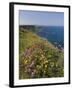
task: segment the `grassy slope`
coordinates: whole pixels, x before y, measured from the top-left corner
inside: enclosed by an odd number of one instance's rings
[[[21,79],[36,78],[40,78],[55,77],[63,77],[63,72],[64,74],[63,67],[64,67],[63,64],[63,52],[59,50],[60,49],[54,47],[51,43],[46,40],[45,40],[33,33],[28,31],[29,30],[20,30],[20,34],[19,32],[20,37],[19,40],[20,38],[19,45],[20,45],[19,48],[20,53],[19,57],[20,55],[20,60],[18,61],[20,61],[19,65],[20,63],[19,68],[19,78]]]

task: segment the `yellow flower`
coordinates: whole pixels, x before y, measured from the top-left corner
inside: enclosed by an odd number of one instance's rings
[[[45,60],[44,63],[45,64],[49,62]]]
[[[45,61],[45,63],[48,63],[48,61]]]
[[[44,55],[42,53],[41,57],[44,58]]]
[[[45,65],[45,68],[47,68],[47,65]]]
[[[25,60],[25,64],[27,64],[27,62],[29,61]]]

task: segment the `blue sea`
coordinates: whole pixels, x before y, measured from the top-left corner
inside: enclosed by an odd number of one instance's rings
[[[38,29],[40,30],[37,30],[37,35],[39,35],[39,36],[44,38],[51,42],[51,43],[59,45],[63,48],[64,48],[64,27],[62,26],[45,26],[47,27],[44,26],[43,28],[43,26]]]

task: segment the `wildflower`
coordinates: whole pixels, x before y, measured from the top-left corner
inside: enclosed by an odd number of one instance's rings
[[[29,61],[25,60],[25,64],[27,64],[27,62]]]
[[[48,61],[45,61],[45,63],[48,63]]]
[[[45,68],[47,68],[47,65],[45,65]]]

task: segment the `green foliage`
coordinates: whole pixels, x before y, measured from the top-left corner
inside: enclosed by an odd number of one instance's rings
[[[23,79],[38,78],[44,78],[59,77],[63,77],[64,75],[64,57],[63,52],[59,50],[60,49],[54,47],[49,41],[45,40],[38,36],[39,35],[34,34],[34,32],[30,32],[29,30],[25,29],[21,30],[19,32],[19,79]]]

